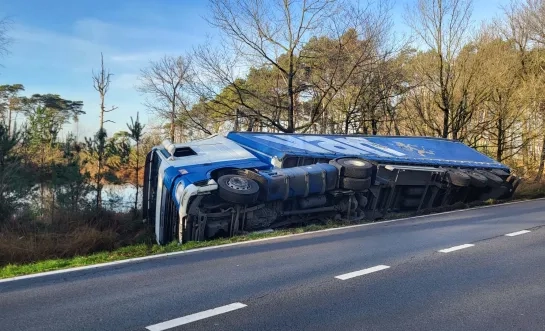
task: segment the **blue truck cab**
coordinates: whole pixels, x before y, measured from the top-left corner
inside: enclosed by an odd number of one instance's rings
[[[440,138],[420,137],[343,135],[288,134],[243,132],[230,132],[225,135],[214,135],[205,139],[176,144],[167,140],[152,149],[146,157],[143,197],[143,217],[155,226],[157,243],[196,241],[266,229],[271,229],[331,219],[374,220],[382,218],[389,213],[415,211],[457,203],[511,197],[520,181],[508,167],[459,142]]]

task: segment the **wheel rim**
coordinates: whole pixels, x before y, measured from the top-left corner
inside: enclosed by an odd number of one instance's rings
[[[241,191],[248,190],[250,187],[248,180],[242,177],[241,177],[235,176],[237,177],[232,177],[228,180],[226,184],[231,188],[235,190]]]
[[[360,167],[365,166],[366,162],[359,160],[349,160],[345,161],[345,164],[353,166]]]

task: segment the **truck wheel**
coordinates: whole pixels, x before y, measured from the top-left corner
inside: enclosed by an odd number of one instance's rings
[[[478,172],[473,170],[470,170],[466,172],[469,176],[470,178],[471,186],[479,188],[482,188],[487,186],[488,181],[487,177],[486,177]]]
[[[236,175],[225,175],[218,178],[218,193],[221,198],[229,202],[240,204],[250,204],[256,202],[259,192],[259,185],[253,180],[244,176]]]
[[[365,179],[347,177],[343,177],[341,183],[341,187],[345,189],[357,191],[361,191],[367,189],[371,186],[371,178],[363,178]]]
[[[373,165],[369,162],[365,160],[358,158],[340,158],[329,162],[333,165],[340,169],[344,169],[344,172],[341,172],[342,175],[347,177],[363,179],[363,178],[367,178],[372,176]]]
[[[480,170],[477,171],[488,179],[488,181],[487,183],[489,187],[493,187],[494,188],[499,187],[503,184],[503,180],[501,178],[494,174],[488,171]]]
[[[497,186],[499,187],[491,188],[491,191],[483,194],[479,197],[479,200],[485,201],[489,199],[499,199],[503,196],[509,192],[508,188],[504,186]]]
[[[451,183],[455,186],[462,187],[466,187],[470,185],[471,181],[471,179],[469,175],[459,170],[453,169],[451,169],[446,172],[447,179],[449,180],[450,184]]]
[[[510,174],[503,170],[499,169],[494,169],[490,170],[491,173],[499,177],[503,180],[506,180],[510,175]]]

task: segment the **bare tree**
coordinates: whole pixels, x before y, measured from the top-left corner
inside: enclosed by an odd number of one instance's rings
[[[10,22],[7,19],[3,18],[5,19],[0,19],[0,56],[6,55],[8,51],[8,47],[11,41],[7,34],[9,27]]]
[[[527,48],[531,42],[541,50],[545,47],[545,0],[525,0],[519,3],[514,3],[505,11],[507,15],[510,29],[508,36],[515,40],[519,47],[520,57],[525,74],[533,74],[532,80],[538,80],[539,85],[544,85],[543,78],[545,72],[545,68],[542,64],[541,55],[538,55],[538,70],[539,74],[536,74],[536,68],[530,69],[525,61],[529,61],[529,53]],[[533,111],[541,116],[541,127],[545,126],[545,100],[542,96],[542,93],[538,93],[539,97],[534,99],[532,103],[534,107]],[[545,167],[545,132],[542,128],[541,132],[542,138],[541,149],[541,153],[539,157],[539,165],[535,181],[541,181]]]
[[[436,56],[432,66],[421,68],[424,77],[433,83],[427,87],[432,91],[437,91],[437,96],[434,102],[441,111],[443,115],[442,131],[441,135],[446,139],[452,131],[453,138],[457,140],[456,130],[452,130],[451,120],[464,123],[467,117],[464,113],[467,109],[463,108],[464,99],[455,100],[455,90],[460,78],[460,65],[462,60],[458,56],[464,45],[468,33],[471,11],[471,0],[419,0],[416,8],[406,8],[406,21],[420,41]],[[452,113],[458,110],[456,114]]]
[[[96,136],[97,142],[97,172],[95,176],[95,181],[97,193],[96,196],[96,205],[97,209],[100,209],[102,202],[102,181],[104,176],[103,171],[105,159],[106,139],[106,132],[104,128],[104,124],[111,121],[105,119],[105,114],[118,108],[114,106],[107,109],[105,103],[105,98],[109,90],[112,74],[104,66],[103,55],[101,52],[101,66],[100,71],[96,73],[93,71],[92,79],[95,90],[99,93],[100,99],[100,113],[99,130]]]
[[[150,62],[149,67],[141,70],[140,81],[140,85],[137,87],[138,91],[149,96],[145,104],[148,109],[162,118],[168,120],[170,125],[169,136],[172,141],[175,141],[176,123],[179,118],[179,113],[187,112],[186,92],[187,92],[191,78],[191,58],[188,56],[180,56],[174,57],[165,55],[163,58],[155,62]]]
[[[224,42],[222,48],[214,50],[207,46],[199,47],[195,53],[195,60],[199,68],[198,93],[201,98],[213,101],[214,111],[222,111],[226,118],[233,119],[237,110],[256,123],[269,126],[273,130],[284,132],[306,131],[318,121],[339,92],[350,80],[353,74],[364,64],[372,61],[376,43],[385,20],[384,9],[378,13],[371,7],[362,8],[342,6],[341,1],[329,0],[302,0],[290,1],[278,0],[271,2],[260,0],[211,0],[211,24],[220,30]]]
[[[280,130],[287,132],[295,132],[295,113],[297,90],[295,85],[296,75],[300,68],[299,64],[300,58],[298,54],[302,49],[306,38],[320,27],[328,16],[332,14],[335,8],[333,0],[281,1],[268,2],[261,0],[255,1],[211,0],[212,17],[211,24],[216,27],[228,38],[239,55],[244,57],[251,63],[263,63],[278,71],[286,92],[287,104],[281,106],[286,113],[284,117],[288,125],[283,125],[276,120],[272,120]],[[280,55],[285,55],[281,60]]]
[[[545,46],[545,0],[526,0],[522,5],[522,9],[520,12],[520,16],[522,16],[523,25],[528,29],[530,39],[538,43],[541,47]],[[541,154],[539,160],[539,165],[537,174],[535,179],[537,182],[541,181],[545,167],[545,133],[542,129],[542,135]],[[545,126],[545,100],[541,99],[538,103],[538,110],[542,118],[542,127]],[[540,66],[542,77],[545,72],[545,68]]]
[[[525,0],[518,6],[511,6],[515,8],[513,18],[517,17],[520,27],[527,29],[530,39],[541,44],[545,44],[545,0]]]

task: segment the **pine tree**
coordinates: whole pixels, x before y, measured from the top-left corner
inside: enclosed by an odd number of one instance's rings
[[[134,169],[135,171],[135,181],[136,193],[135,197],[134,206],[135,214],[137,214],[138,199],[139,189],[139,172],[140,166],[139,162],[140,154],[140,145],[142,140],[144,127],[139,120],[139,114],[137,113],[136,121],[135,122],[131,116],[131,124],[127,123],[128,128],[130,133],[130,138],[134,140],[136,144],[136,151],[135,149],[136,157],[136,165]]]

